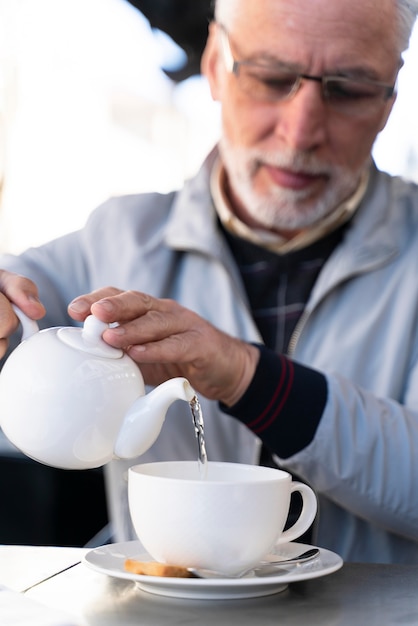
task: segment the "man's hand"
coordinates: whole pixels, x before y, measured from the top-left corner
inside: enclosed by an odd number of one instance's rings
[[[39,300],[37,287],[32,281],[24,277],[4,270],[0,270],[0,358],[6,353],[9,336],[18,328],[19,321],[12,308],[12,303],[18,306],[26,315],[32,319],[37,320],[41,318],[45,315],[45,309]]]
[[[123,292],[114,288],[105,288],[75,299],[68,307],[69,314],[76,320],[83,321],[91,312],[103,322],[112,323],[118,322],[119,326],[107,329],[103,334],[103,339],[112,346],[123,349],[139,364],[146,383],[156,385],[172,377],[185,376],[195,390],[205,396],[231,405],[239,400],[252,380],[259,358],[259,352],[256,347],[232,337],[221,331],[196,314],[172,300],[155,298],[140,292],[128,291]]]

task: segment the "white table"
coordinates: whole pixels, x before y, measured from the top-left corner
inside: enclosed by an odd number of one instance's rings
[[[187,625],[208,626],[299,626],[303,624],[311,626],[383,626],[397,624],[417,626],[418,622],[418,565],[398,565],[346,564],[341,570],[324,577],[292,584],[282,593],[261,598],[238,600],[186,600],[158,596],[141,591],[132,582],[109,577],[80,564],[26,591],[25,596],[46,606],[64,612],[71,617],[70,626],[183,626]],[[85,549],[17,546],[0,546],[0,583],[18,591],[22,591],[57,571],[77,562],[86,551]],[[0,625],[5,624],[0,615]],[[21,623],[31,625],[30,621]]]

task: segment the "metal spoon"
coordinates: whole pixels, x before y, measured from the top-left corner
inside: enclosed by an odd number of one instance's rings
[[[280,566],[287,567],[290,565],[298,565],[317,558],[320,552],[319,548],[312,548],[297,556],[286,559],[262,561],[257,565],[236,574],[227,574],[223,572],[211,569],[195,568],[187,568],[189,572],[199,578],[211,579],[220,578],[240,578],[251,572],[259,573],[265,570],[272,570],[282,567]]]

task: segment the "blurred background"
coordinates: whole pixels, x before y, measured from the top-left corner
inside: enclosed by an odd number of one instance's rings
[[[199,168],[204,157],[218,139],[220,112],[198,70],[211,14],[211,0],[0,0],[0,252],[17,252],[82,226],[91,210],[112,195],[177,188]],[[111,539],[102,471],[72,472],[48,468],[27,459],[0,441],[0,543],[21,543],[63,545],[98,545]],[[418,181],[418,32],[416,28],[399,79],[399,94],[392,117],[376,143],[374,155],[379,166],[392,173],[403,175]]]
[[[0,0],[0,250],[15,252],[81,226],[93,207],[115,194],[154,190],[165,191],[181,185],[185,177],[192,175],[216,139],[218,127],[218,109],[211,100],[206,85],[199,75],[200,53],[206,39],[210,0],[157,1],[95,0]],[[187,52],[162,30],[153,29],[154,24],[171,29]],[[143,7],[149,17],[145,17],[134,5]]]

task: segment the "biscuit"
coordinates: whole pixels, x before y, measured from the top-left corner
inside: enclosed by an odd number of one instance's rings
[[[151,576],[170,577],[181,577],[185,578],[194,577],[192,573],[186,568],[181,566],[170,565],[153,561],[147,562],[140,561],[133,559],[126,559],[124,565],[125,570],[131,573],[135,574]]]

